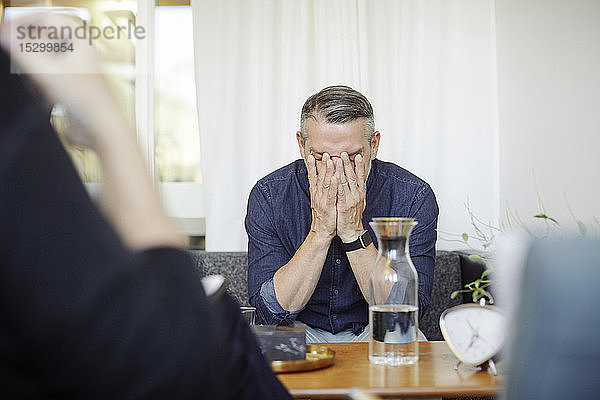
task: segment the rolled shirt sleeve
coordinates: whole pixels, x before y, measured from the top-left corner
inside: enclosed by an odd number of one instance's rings
[[[282,321],[286,321],[289,322],[295,320],[297,315],[299,314],[301,310],[295,312],[291,312],[284,310],[277,300],[274,288],[273,279],[270,279],[261,285],[260,293],[260,297],[269,311],[279,319]]]

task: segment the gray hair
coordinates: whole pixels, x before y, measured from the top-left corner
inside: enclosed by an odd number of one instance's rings
[[[354,121],[363,117],[365,124],[365,137],[369,140],[371,139],[375,130],[374,125],[374,115],[372,107],[367,98],[359,92],[347,86],[329,86],[314,94],[307,99],[302,108],[300,123],[300,130],[303,141],[307,139],[308,135],[306,128],[306,120],[311,117],[316,119],[317,121],[322,120],[328,123],[341,124]]]

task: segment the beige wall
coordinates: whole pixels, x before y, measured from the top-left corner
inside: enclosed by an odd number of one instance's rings
[[[593,221],[594,216],[600,217],[600,1],[568,0],[497,0],[496,5],[500,194],[501,216],[507,203],[523,217],[534,215],[538,209],[532,174],[534,169],[539,190],[549,214],[557,217],[566,225],[575,226],[565,201],[565,193],[575,214],[585,222]],[[600,231],[600,226],[596,225],[596,232]]]

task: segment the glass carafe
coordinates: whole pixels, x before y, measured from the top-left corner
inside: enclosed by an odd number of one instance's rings
[[[415,364],[418,360],[418,280],[417,273],[409,254],[409,240],[410,234],[417,222],[410,218],[397,218],[374,218],[370,224],[376,234],[378,246],[378,256],[370,278],[369,322],[370,326],[369,358],[372,363],[390,365]]]

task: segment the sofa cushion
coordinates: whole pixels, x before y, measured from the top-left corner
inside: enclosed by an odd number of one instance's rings
[[[442,312],[446,309],[462,303],[462,299],[460,295],[453,299],[450,298],[451,293],[462,288],[461,277],[461,269],[459,255],[451,251],[437,251],[433,285],[430,304],[419,323],[420,328],[429,341],[443,340],[439,325],[439,318]]]
[[[228,281],[227,292],[241,305],[250,306],[248,301],[247,282],[247,271],[248,259],[247,252],[210,252],[198,250],[189,250],[197,271],[200,276],[204,276],[218,274],[223,275]]]

